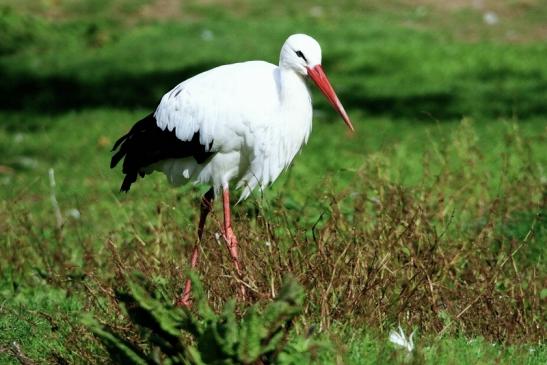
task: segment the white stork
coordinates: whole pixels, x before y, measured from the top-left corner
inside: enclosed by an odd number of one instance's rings
[[[238,275],[243,275],[238,256],[237,240],[232,228],[230,209],[230,188],[243,189],[239,201],[247,198],[256,187],[263,189],[274,181],[290,163],[308,139],[312,125],[312,111],[311,96],[305,81],[310,77],[342,117],[347,126],[353,131],[352,124],[321,66],[321,48],[316,40],[304,34],[290,35],[282,47],[278,66],[262,61],[252,61],[220,66],[197,75],[181,83],[164,95],[156,111],[139,121],[114,144],[113,151],[119,148],[112,158],[111,168],[123,159],[124,180],[120,189],[126,193],[139,174],[141,178],[154,171],[162,171],[172,185],[179,185],[187,183],[204,184],[212,186],[202,199],[197,241],[191,255],[191,267],[196,268],[200,244],[207,215],[211,209],[214,198],[223,195],[224,222],[223,233]],[[183,293],[177,303],[181,305],[190,305],[191,282],[187,280]],[[245,287],[241,285],[241,295],[245,298]]]

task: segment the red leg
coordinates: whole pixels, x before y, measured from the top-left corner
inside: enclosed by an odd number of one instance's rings
[[[229,189],[224,187],[223,192],[223,198],[224,220],[224,232],[227,243],[228,248],[236,269],[238,275],[241,279],[242,275],[241,267],[239,262],[238,255],[237,239],[233,231],[231,221],[231,220]],[[243,298],[244,299],[246,295],[245,292],[245,286],[241,283],[240,291]]]
[[[198,239],[193,249],[191,259],[191,269],[194,269],[197,265],[199,257],[199,246],[201,242],[205,225],[206,219],[210,211],[211,211],[214,197],[214,191],[212,188],[202,197],[200,207],[200,218],[198,228]],[[177,301],[177,305],[189,307],[191,305],[191,301],[190,297],[191,293],[191,283],[190,279],[187,279],[185,285],[183,293],[181,297]]]

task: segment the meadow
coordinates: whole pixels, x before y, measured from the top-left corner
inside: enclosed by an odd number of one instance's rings
[[[5,0],[0,10],[0,364],[107,363],[113,361],[107,349],[83,318],[91,317],[129,342],[151,352],[120,302],[119,292],[128,289],[128,278],[137,270],[173,298],[181,292],[199,213],[199,197],[208,187],[171,188],[159,173],[138,181],[127,195],[119,193],[122,172],[109,169],[112,143],[139,119],[153,110],[162,95],[181,80],[220,64],[259,58],[277,64],[280,46],[289,34],[301,32],[313,35],[323,46],[323,65],[358,131],[351,136],[320,94],[314,91],[314,124],[311,138],[288,171],[270,188],[237,205],[233,211],[250,299],[236,304],[236,315],[243,316],[252,303],[263,309],[277,296],[285,276],[290,275],[303,287],[305,297],[291,336],[309,336],[329,344],[314,361],[321,363],[546,364],[545,334],[547,290],[546,255],[547,83],[546,5],[539,0],[436,3],[428,0],[310,2],[178,1],[128,0],[55,1]],[[208,224],[198,273],[208,305],[216,312],[237,292],[228,252],[217,237],[223,212],[217,205]],[[415,349],[411,354],[387,341],[389,332],[401,325],[407,334],[415,330]]]

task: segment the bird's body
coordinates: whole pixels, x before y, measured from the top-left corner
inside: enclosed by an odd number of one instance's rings
[[[201,239],[206,218],[212,206],[213,199],[222,193],[224,214],[224,235],[238,274],[242,275],[238,258],[236,238],[231,225],[229,192],[231,187],[242,188],[240,200],[248,197],[256,187],[264,188],[275,180],[290,163],[301,148],[307,142],[312,126],[312,113],[311,96],[306,84],[306,77],[310,77],[325,95],[331,104],[342,116],[346,124],[353,130],[352,125],[321,67],[321,50],[319,44],[311,37],[299,33],[288,38],[281,50],[279,66],[261,61],[253,61],[220,66],[197,75],[181,83],[164,95],[156,111],[136,123],[127,134],[121,137],[114,146],[113,150],[119,149],[112,158],[111,168],[123,159],[123,171],[125,177],[120,190],[128,191],[139,175],[143,177],[154,171],[163,171],[172,185],[181,185],[189,182],[210,185],[211,189],[203,196],[197,242],[192,255],[191,266],[196,267],[199,251],[198,243]],[[190,296],[190,281],[186,282],[183,296],[178,303],[188,305]],[[243,285],[240,292],[245,295]]]
[[[221,66],[193,77],[183,82],[164,95],[154,115],[159,128],[174,132],[180,141],[190,141],[199,131],[199,143],[205,147],[205,151],[214,153],[205,163],[199,163],[194,157],[166,159],[155,164],[148,169],[160,170],[166,174],[170,183],[178,185],[188,182],[207,184],[214,187],[216,195],[233,181],[236,188],[243,188],[241,199],[246,199],[256,186],[263,188],[276,179],[289,164],[308,138],[312,123],[312,110],[310,93],[303,79],[292,71],[261,61],[246,62]],[[233,100],[246,100],[245,104],[234,103]]]

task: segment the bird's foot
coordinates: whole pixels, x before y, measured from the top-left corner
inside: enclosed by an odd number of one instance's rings
[[[177,306],[182,307],[190,308],[192,304],[191,295],[191,280],[187,278],[185,285],[182,295],[177,299],[176,298],[176,302],[175,302]]]
[[[239,280],[242,280],[243,277],[241,267],[238,256],[238,242],[236,236],[230,226],[224,233],[224,239],[225,239],[231,256],[234,263]],[[241,298],[244,302],[246,299],[246,289],[244,284],[240,282],[240,288],[239,293],[241,296]]]
[[[245,302],[247,298],[245,285],[242,282],[240,285],[240,293],[242,302]]]
[[[192,305],[192,300],[190,297],[190,293],[184,293],[183,295],[176,300],[176,306],[181,307],[185,307],[189,309]]]
[[[232,259],[236,268],[237,273],[241,278],[242,274],[240,264],[238,257],[238,242],[236,237],[231,227],[228,227],[224,233],[224,238],[227,244],[228,249],[230,253]]]
[[[231,254],[235,249],[235,254],[237,257],[237,246],[238,242],[234,232],[233,231],[231,227],[229,227],[224,233],[223,235]]]

